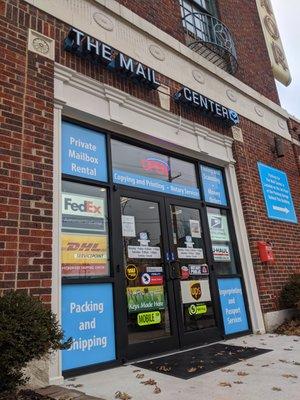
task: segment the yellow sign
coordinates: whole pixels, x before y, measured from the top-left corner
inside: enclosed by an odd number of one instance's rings
[[[196,315],[205,314],[207,311],[207,306],[204,304],[193,304],[189,306],[188,311],[190,315]]]
[[[138,268],[134,265],[132,264],[130,264],[126,266],[125,271],[126,278],[129,280],[133,280],[137,279],[139,272]]]
[[[256,0],[259,13],[266,43],[268,50],[269,55],[274,76],[276,79],[286,86],[288,86],[291,82],[291,77],[288,65],[279,32],[275,17],[271,3],[271,0]]]
[[[107,236],[97,235],[81,235],[62,233],[61,240],[62,245],[61,250],[61,254],[62,272],[63,276],[99,276],[108,274],[107,253]]]
[[[137,315],[137,322],[139,326],[143,326],[147,325],[158,324],[161,322],[161,315],[160,311],[155,311],[151,312],[141,313]]]

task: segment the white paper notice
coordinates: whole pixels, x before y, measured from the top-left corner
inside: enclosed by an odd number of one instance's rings
[[[136,236],[135,225],[135,217],[133,216],[126,215],[122,215],[122,235],[125,237],[134,237]]]
[[[160,247],[142,246],[128,246],[128,258],[145,259],[149,258],[150,259],[160,259],[161,257]]]
[[[200,222],[197,220],[189,220],[191,236],[194,238],[201,238],[201,233]]]
[[[178,246],[177,250],[178,258],[181,259],[202,259],[204,258],[203,249],[201,248],[195,248],[189,247],[179,248]]]

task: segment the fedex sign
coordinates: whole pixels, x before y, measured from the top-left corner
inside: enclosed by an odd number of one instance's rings
[[[102,198],[96,198],[94,197],[77,195],[69,193],[62,193],[62,214],[75,215],[85,217],[104,218],[104,202]]]

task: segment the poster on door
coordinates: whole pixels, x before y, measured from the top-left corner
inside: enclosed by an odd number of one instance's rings
[[[228,245],[214,245],[212,246],[213,252],[214,261],[219,262],[228,262],[231,260],[230,255],[230,250]]]
[[[165,308],[164,289],[163,284],[158,286],[154,286],[142,287],[144,286],[136,287],[127,287],[127,297],[128,313],[135,313],[144,311],[161,310]]]
[[[148,246],[132,246],[130,245],[127,247],[128,251],[128,258],[135,259],[159,259],[161,258],[161,254],[160,247]]]
[[[200,302],[207,302],[211,301],[211,297],[210,292],[209,283],[208,279],[200,279],[198,280],[192,280],[182,281],[180,282],[181,290],[182,303],[185,304],[195,303]]]
[[[181,259],[202,259],[204,258],[203,249],[201,248],[196,248],[190,247],[192,248],[186,247],[181,247],[183,248],[178,247],[177,250],[178,258]]]
[[[114,360],[116,358],[115,349],[114,315],[113,302],[112,284],[108,283],[104,284],[90,284],[72,285],[67,284],[62,286],[62,326],[66,339],[72,337],[72,344],[70,348],[62,351],[62,370],[67,370]]]
[[[225,215],[216,214],[208,213],[208,218],[210,233],[212,241],[229,241],[229,234],[227,220],[227,216]]]
[[[109,273],[107,258],[107,236],[101,235],[80,235],[63,233],[61,237],[62,248],[61,249],[62,277],[74,277],[107,276]]]

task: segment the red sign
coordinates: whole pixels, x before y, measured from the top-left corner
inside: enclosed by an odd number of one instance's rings
[[[151,273],[143,273],[141,277],[142,284],[145,285],[162,285],[163,283],[163,275],[159,274]]]
[[[190,275],[189,270],[190,269],[186,266],[182,266],[181,269],[181,279],[188,279]]]
[[[167,162],[157,158],[151,157],[150,157],[146,159],[142,159],[140,162],[144,171],[151,172],[168,177],[170,168]]]

